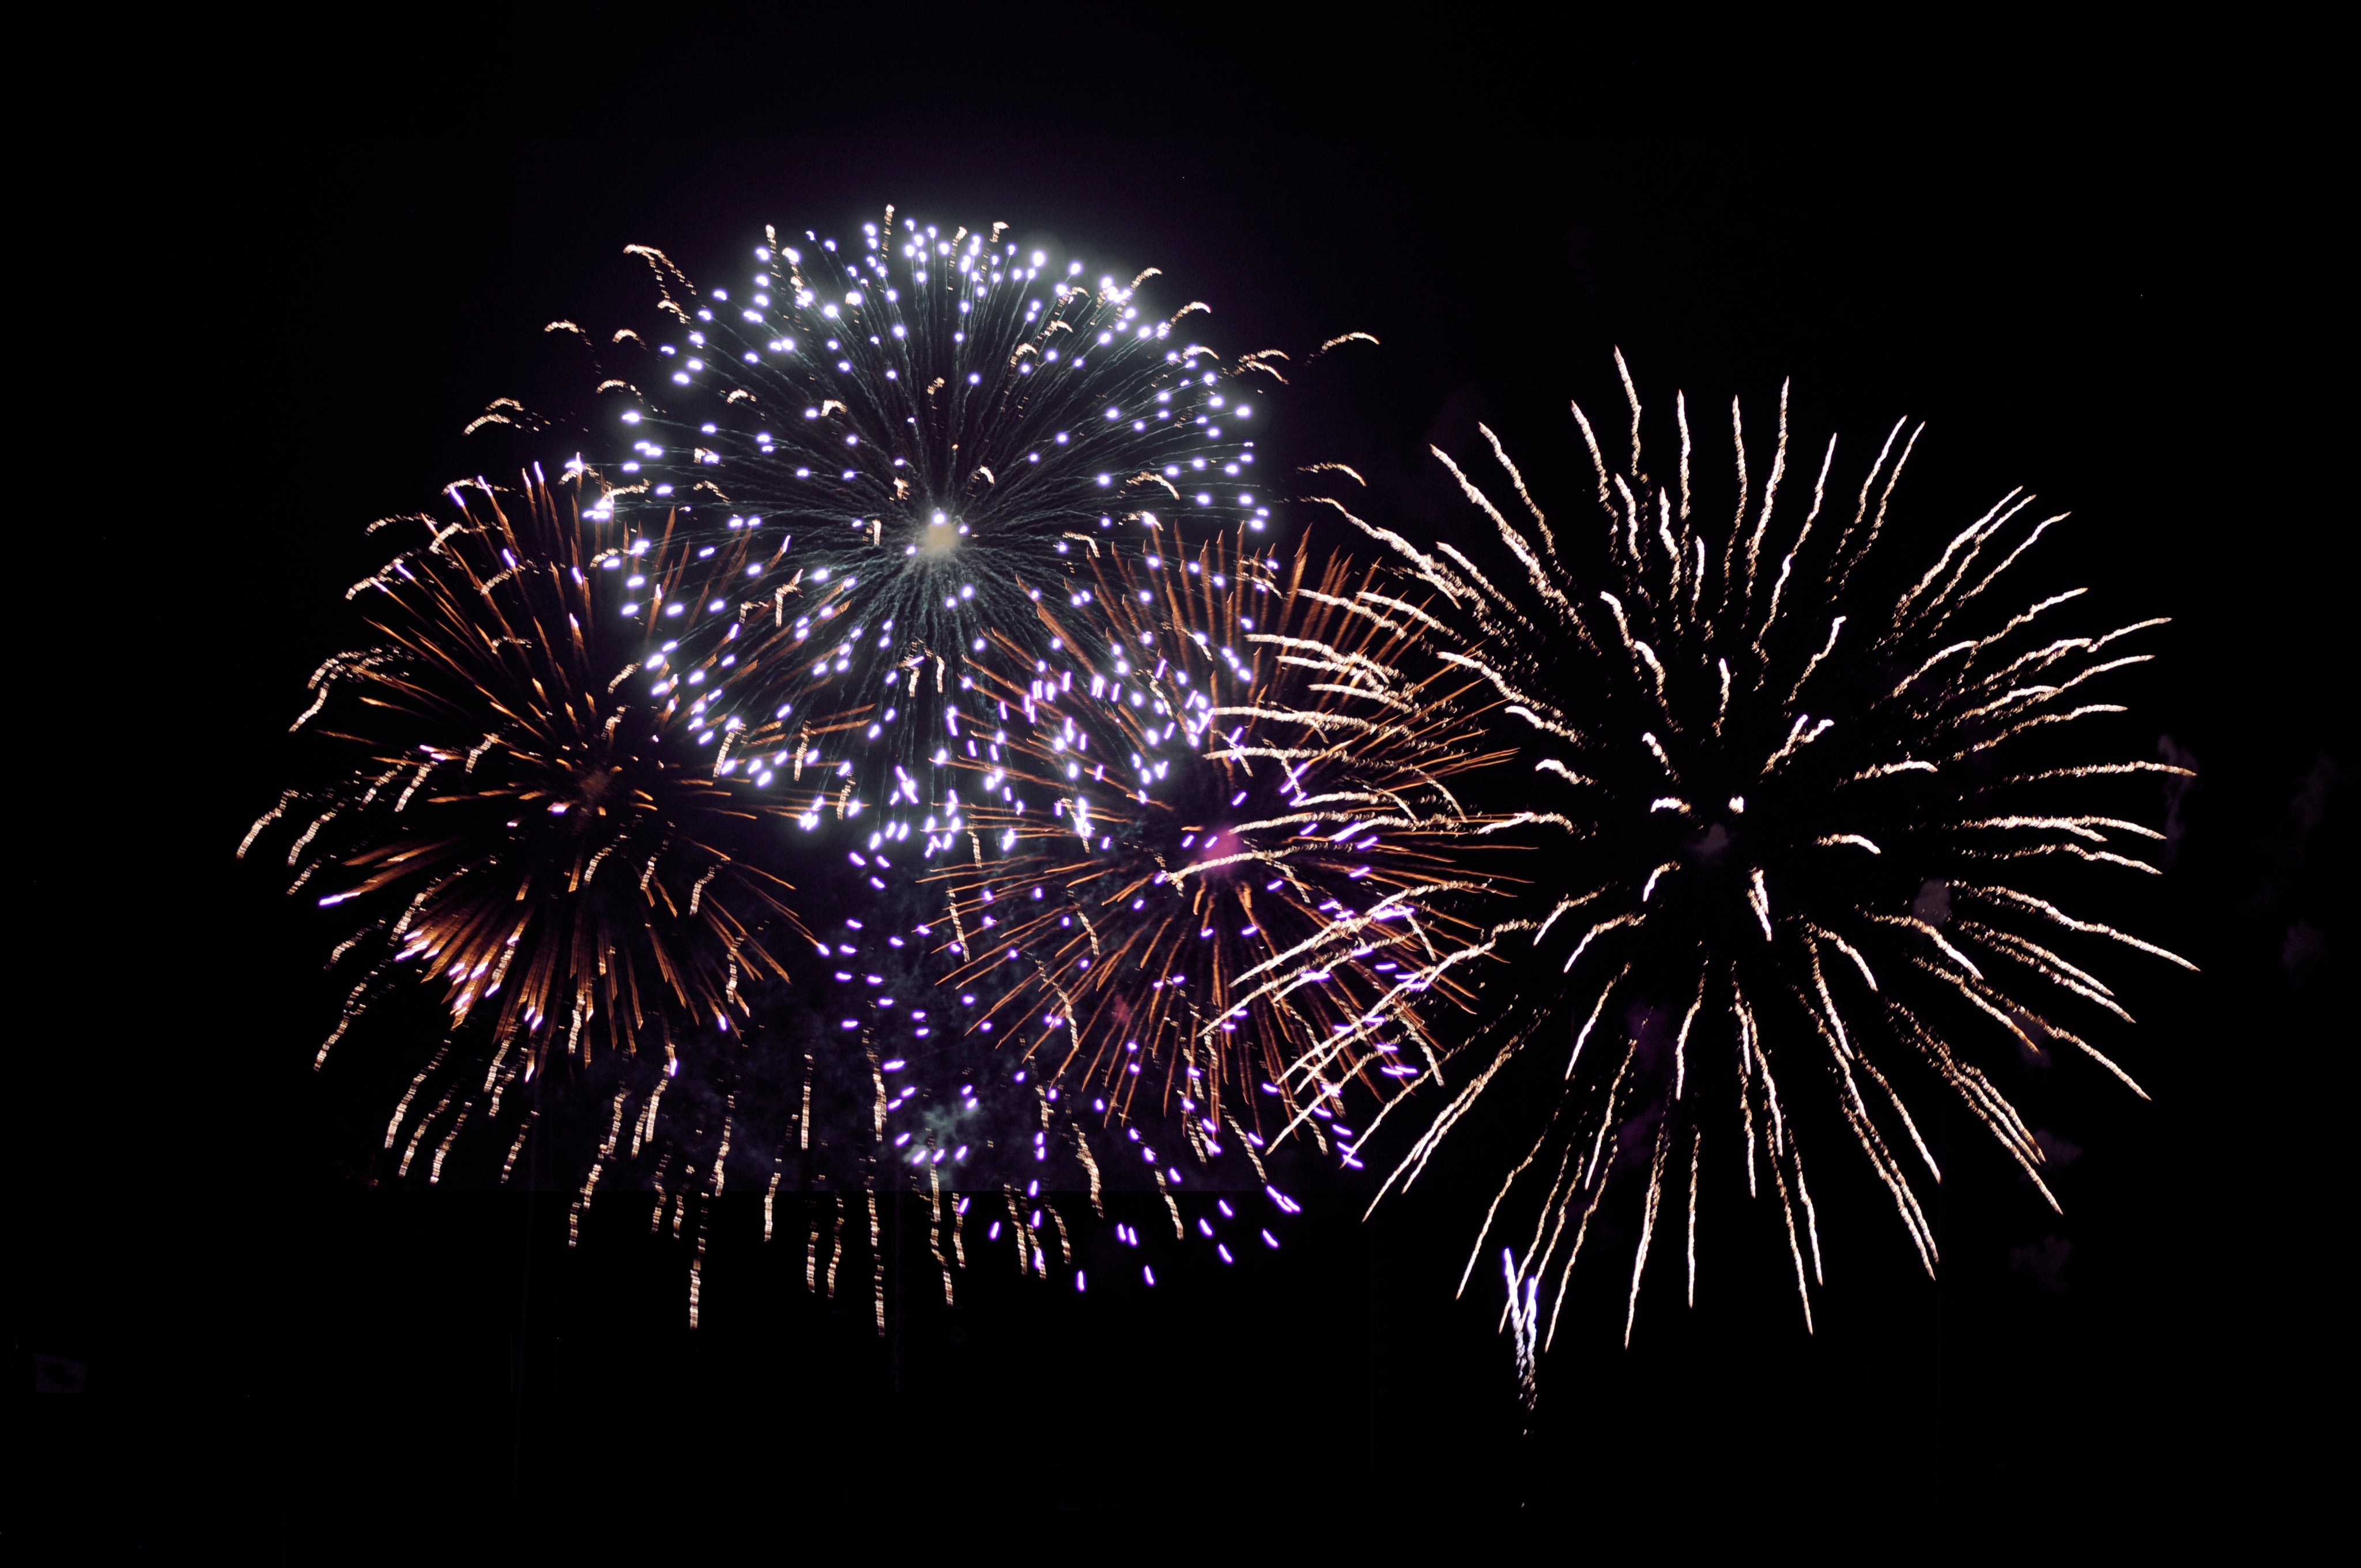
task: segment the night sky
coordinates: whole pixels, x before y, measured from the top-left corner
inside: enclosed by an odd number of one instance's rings
[[[2269,1521],[2305,1473],[2275,1435],[2334,1364],[2314,1346],[2339,1230],[2309,1232],[2312,1170],[2345,1141],[2329,1060],[2351,1044],[2327,1001],[2346,969],[2353,723],[2336,539],[2350,532],[2349,441],[2311,367],[2345,328],[2304,176],[2267,147],[2176,140],[1747,142],[1007,138],[674,139],[192,142],[97,148],[38,298],[82,323],[60,379],[23,393],[60,432],[18,456],[17,527],[37,537],[36,718],[18,727],[19,937],[12,1387],[31,1386],[36,1354],[86,1368],[87,1396],[23,1401],[16,1510],[51,1531],[154,1542],[214,1538],[317,1562],[355,1538],[435,1540],[470,1519],[549,1540],[638,1522],[693,1546],[852,1533],[899,1552],[1244,1543],[1274,1520],[1341,1547],[1389,1516],[1468,1531],[1637,1532],[1662,1547],[1747,1528],[1778,1538],[1982,1540],[2046,1550],[2069,1531]],[[1742,397],[1766,418],[1791,376],[1799,427],[1871,443],[1904,411],[1931,422],[1905,488],[1915,549],[2020,483],[2073,512],[2037,580],[2096,586],[2106,611],[2175,616],[2129,697],[2144,733],[2198,759],[2141,933],[2197,959],[2202,976],[2123,960],[2109,970],[2142,1025],[2107,1040],[2156,1099],[2061,1066],[2030,1103],[2063,1150],[2060,1219],[1969,1138],[1943,1197],[1944,1279],[1927,1284],[1891,1221],[1834,1234],[1818,1333],[1806,1337],[1766,1217],[1730,1218],[1695,1313],[1653,1293],[1630,1351],[1604,1316],[1562,1331],[1526,1437],[1492,1288],[1453,1304],[1465,1210],[1406,1201],[1367,1227],[1341,1192],[1250,1270],[1084,1299],[981,1266],[948,1314],[917,1269],[884,1343],[857,1288],[833,1307],[803,1292],[800,1238],[764,1253],[749,1204],[714,1250],[701,1331],[682,1327],[683,1255],[625,1201],[567,1257],[561,1200],[368,1188],[382,1083],[307,1069],[340,992],[317,972],[324,927],[230,851],[299,762],[285,729],[311,667],[358,634],[342,589],[379,561],[367,522],[428,505],[445,481],[570,452],[458,433],[489,399],[557,387],[544,322],[616,323],[647,298],[629,242],[656,244],[698,279],[734,271],[763,225],[851,232],[888,200],[924,221],[993,222],[1213,305],[1208,337],[1232,354],[1366,330],[1383,341],[1355,375],[1271,403],[1279,453],[1411,475],[1430,435],[1488,421],[1510,444],[1564,425],[1566,398],[1615,409],[1614,346],[1657,404]]]

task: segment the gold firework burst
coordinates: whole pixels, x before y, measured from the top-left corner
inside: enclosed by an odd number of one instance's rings
[[[584,549],[578,518],[538,478],[507,507],[484,485],[452,488],[456,520],[389,519],[429,536],[353,589],[382,641],[324,663],[312,680],[315,698],[296,723],[357,750],[357,759],[326,789],[290,793],[248,832],[241,856],[276,822],[302,823],[287,855],[295,890],[314,890],[321,906],[371,916],[336,952],[375,951],[379,961],[358,985],[321,1059],[374,998],[406,974],[439,989],[453,1030],[478,1021],[494,1054],[484,1081],[495,1107],[504,1084],[544,1069],[551,1054],[672,1046],[678,1031],[709,1026],[727,1031],[746,1014],[745,983],[785,975],[769,946],[780,931],[799,931],[780,879],[746,859],[779,831],[782,810],[733,794],[700,764],[676,684],[663,680],[664,652],[594,613],[595,557]],[[679,591],[697,571],[688,553],[635,564]],[[631,689],[652,669],[657,691]]]

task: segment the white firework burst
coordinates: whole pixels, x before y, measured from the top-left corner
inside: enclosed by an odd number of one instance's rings
[[[2001,587],[2057,517],[2039,518],[2020,490],[1956,533],[1923,572],[1886,579],[1871,558],[1917,431],[1897,422],[1858,486],[1836,479],[1836,441],[1792,469],[1784,389],[1774,438],[1750,451],[1739,405],[1730,404],[1735,504],[1705,509],[1691,480],[1694,443],[1685,400],[1677,405],[1677,473],[1663,483],[1642,466],[1641,406],[1628,375],[1629,460],[1614,469],[1577,406],[1600,522],[1569,532],[1551,518],[1490,429],[1480,464],[1434,451],[1466,499],[1479,532],[1428,549],[1332,501],[1443,597],[1422,655],[1480,677],[1500,698],[1488,721],[1520,753],[1500,830],[1532,847],[1537,902],[1488,933],[1487,953],[1513,966],[1508,996],[1462,1050],[1451,1088],[1392,1100],[1386,1116],[1433,1107],[1386,1186],[1409,1186],[1446,1147],[1496,1173],[1480,1234],[1511,1242],[1510,1297],[1554,1273],[1545,1342],[1610,1191],[1634,1195],[1614,1231],[1635,1238],[1624,1317],[1627,1341],[1652,1248],[1680,1229],[1694,1302],[1700,1184],[1715,1179],[1776,1201],[1807,1325],[1822,1247],[1805,1152],[1850,1144],[1872,1170],[1928,1272],[1938,1260],[1924,1184],[1940,1179],[1922,1123],[1929,1102],[1949,1096],[1986,1128],[2046,1199],[2042,1150],[1997,1080],[2017,1055],[2066,1047],[2137,1088],[2084,1034],[2075,1012],[2130,1019],[2089,955],[2125,948],[2191,966],[2115,926],[2080,915],[2102,873],[2153,874],[2137,846],[2161,837],[2113,796],[2168,764],[2109,759],[2084,737],[2121,708],[2101,684],[2149,656],[2125,650],[2151,620],[2092,634],[2047,629],[2080,606],[2081,588],[1999,610]]]

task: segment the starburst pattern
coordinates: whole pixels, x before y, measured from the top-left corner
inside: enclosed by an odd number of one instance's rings
[[[779,808],[734,795],[697,764],[676,709],[643,699],[631,677],[663,657],[596,613],[582,527],[538,480],[507,506],[483,484],[451,488],[456,519],[389,519],[425,538],[353,589],[382,641],[328,660],[313,675],[314,700],[296,721],[357,753],[345,773],[324,789],[290,792],[248,831],[242,856],[276,825],[300,826],[285,859],[321,907],[362,917],[335,955],[374,959],[320,1058],[385,992],[408,981],[439,989],[450,1030],[489,1052],[478,1090],[458,1082],[427,1120],[454,1134],[473,1110],[494,1120],[505,1092],[566,1056],[587,1060],[594,1048],[671,1055],[686,1032],[737,1029],[748,1014],[747,986],[786,974],[774,950],[781,935],[801,936],[781,880],[747,858],[784,828]],[[674,586],[695,575],[686,558],[655,566]],[[422,1122],[401,1163],[405,1173],[425,1134]]]
[[[2110,796],[2165,764],[2105,760],[2084,737],[2122,706],[2104,697],[2107,678],[2148,656],[2125,650],[2150,620],[2094,634],[2047,630],[2084,591],[2059,591],[2007,614],[1993,609],[2011,574],[2058,516],[2036,521],[2019,490],[1959,532],[1922,571],[1889,578],[1873,554],[1917,431],[1897,423],[1858,485],[1837,478],[1836,442],[1793,469],[1784,390],[1774,433],[1752,446],[1733,401],[1734,500],[1709,507],[1692,486],[1693,439],[1686,400],[1676,405],[1676,474],[1662,482],[1642,467],[1641,403],[1631,392],[1628,462],[1614,470],[1577,406],[1600,522],[1572,532],[1555,525],[1495,436],[1478,464],[1436,451],[1479,527],[1427,549],[1355,517],[1440,598],[1421,652],[1436,665],[1477,675],[1499,700],[1488,716],[1532,793],[1510,827],[1538,847],[1536,902],[1485,941],[1516,975],[1387,1184],[1408,1186],[1448,1145],[1499,1173],[1469,1268],[1490,1235],[1503,1239],[1521,1355],[1531,1355],[1534,1281],[1554,1275],[1545,1341],[1609,1191],[1631,1191],[1633,1213],[1612,1230],[1635,1239],[1625,1313],[1627,1337],[1653,1248],[1679,1231],[1694,1301],[1700,1192],[1718,1179],[1776,1200],[1806,1321],[1822,1266],[1820,1224],[1804,1154],[1851,1146],[1873,1173],[1927,1269],[1938,1261],[1924,1183],[1940,1178],[1922,1124],[1930,1102],[1948,1096],[1982,1124],[2046,1199],[2042,1152],[1999,1082],[2015,1054],[2066,1047],[2131,1085],[2070,1013],[2130,1016],[2090,965],[2107,950],[2187,960],[2070,906],[2104,894],[2092,874],[2154,872],[2136,848],[2160,836]]]
[[[1255,404],[1235,381],[1273,356],[1251,355],[1231,366],[1187,334],[1208,307],[1195,302],[1157,317],[1141,291],[1155,269],[1124,282],[1005,240],[1005,225],[948,231],[891,214],[851,243],[765,239],[744,288],[698,291],[663,254],[639,247],[658,278],[667,323],[653,344],[628,331],[600,355],[651,349],[653,358],[605,376],[601,439],[619,448],[591,463],[612,487],[593,513],[628,535],[614,614],[644,623],[708,675],[702,745],[735,734],[740,757],[767,753],[847,781],[878,834],[898,824],[897,807],[936,799],[944,700],[993,628],[1024,625],[1042,593],[1059,598],[1083,549],[1117,538],[1156,540],[1168,549],[1225,526],[1261,531],[1270,511],[1256,483]],[[669,534],[729,565],[710,595],[658,597],[627,553],[638,541]],[[514,405],[496,405],[486,420],[514,422]]]

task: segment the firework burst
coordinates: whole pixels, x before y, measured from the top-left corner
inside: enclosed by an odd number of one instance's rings
[[[1177,559],[1135,544],[1098,552],[1064,604],[1040,609],[1040,631],[1006,639],[978,678],[996,726],[959,759],[976,794],[966,811],[972,861],[940,872],[963,966],[951,982],[983,998],[978,1022],[1067,1094],[1070,1114],[1125,1132],[1159,1183],[1182,1173],[1139,1135],[1167,1124],[1198,1163],[1219,1158],[1228,1137],[1255,1152],[1301,1125],[1353,1164],[1353,1132],[1336,1120],[1345,1082],[1415,1083],[1435,1058],[1434,1023],[1469,995],[1447,962],[1469,931],[1446,907],[1469,893],[1465,841],[1481,830],[1453,793],[1456,776],[1486,763],[1474,729],[1478,684],[1464,671],[1404,679],[1395,655],[1424,611],[1375,571],[1299,551],[1288,566],[1225,542]]]
[[[934,798],[931,760],[950,675],[994,628],[1027,624],[1043,592],[1057,596],[1086,546],[1118,537],[1162,542],[1226,525],[1259,532],[1269,514],[1255,479],[1254,403],[1235,383],[1241,370],[1268,368],[1269,355],[1227,366],[1185,333],[1201,302],[1156,318],[1138,292],[1154,269],[1124,283],[1005,241],[1005,225],[950,233],[888,211],[854,243],[763,244],[745,288],[699,291],[662,254],[640,247],[658,278],[667,324],[652,345],[627,332],[617,342],[652,350],[637,381],[607,378],[620,456],[596,466],[616,486],[591,512],[637,540],[668,532],[731,562],[729,591],[660,602],[626,577],[618,613],[709,660],[739,655],[708,692],[708,712],[741,727],[741,752],[771,752],[854,782],[851,798],[888,808]]]
[[[1624,1314],[1626,1340],[1652,1250],[1676,1230],[1694,1302],[1700,1184],[1733,1180],[1776,1201],[1807,1325],[1822,1242],[1804,1153],[1850,1145],[1864,1158],[1930,1273],[1938,1255],[1921,1182],[1940,1179],[1921,1124],[1929,1104],[1949,1096],[1982,1124],[2046,1199],[2042,1151],[1993,1077],[2015,1054],[2065,1047],[2132,1082],[2068,1021],[2073,1010],[2129,1019],[2088,955],[2125,948],[2186,962],[2114,927],[2067,912],[2096,872],[2153,873],[2136,846],[2160,837],[2108,796],[2164,765],[2092,756],[2092,725],[2124,709],[2099,695],[2108,675],[2148,656],[2124,650],[2152,620],[2092,635],[2045,630],[2083,590],[2056,593],[2007,614],[1993,608],[2005,576],[2058,517],[2035,521],[2019,490],[1952,537],[1922,574],[1888,578],[1872,557],[1916,431],[1897,423],[1858,487],[1835,479],[1836,442],[1792,469],[1784,390],[1774,435],[1751,447],[1734,401],[1735,502],[1708,507],[1693,491],[1689,411],[1676,404],[1677,474],[1662,483],[1642,467],[1641,404],[1631,392],[1628,463],[1613,471],[1577,407],[1603,526],[1555,529],[1495,436],[1480,466],[1434,451],[1472,509],[1477,533],[1427,553],[1399,534],[1362,522],[1440,597],[1436,626],[1421,623],[1421,657],[1479,677],[1499,700],[1486,720],[1521,756],[1514,830],[1540,849],[1535,904],[1491,930],[1484,946],[1516,967],[1514,986],[1465,1047],[1465,1064],[1386,1184],[1413,1182],[1459,1127],[1458,1151],[1490,1162],[1496,1186],[1468,1268],[1492,1239],[1502,1250],[1522,1366],[1554,1330],[1587,1238],[1637,1233]],[[1631,1193],[1629,1223],[1594,1224],[1611,1189]],[[1496,571],[1477,565],[1486,534],[1505,553]]]
[[[320,1061],[376,998],[408,980],[439,989],[450,1028],[488,1045],[480,1091],[450,1094],[420,1124],[401,1165],[405,1174],[430,1122],[454,1135],[480,1099],[493,1119],[505,1091],[566,1057],[658,1047],[668,1060],[686,1032],[737,1029],[748,1014],[747,985],[786,975],[773,948],[779,933],[800,931],[783,897],[788,885],[746,859],[780,829],[781,808],[741,799],[697,764],[679,703],[644,700],[631,678],[665,656],[594,609],[593,572],[578,521],[536,480],[512,515],[486,486],[452,487],[456,520],[393,519],[428,536],[353,589],[383,642],[327,660],[313,676],[313,700],[296,722],[357,751],[348,772],[324,790],[289,793],[248,831],[241,857],[279,823],[295,831],[286,856],[296,891],[363,922],[335,951],[375,959],[320,1053]],[[675,587],[694,573],[685,555],[647,568]],[[423,1074],[389,1132],[389,1148],[412,1108]]]

